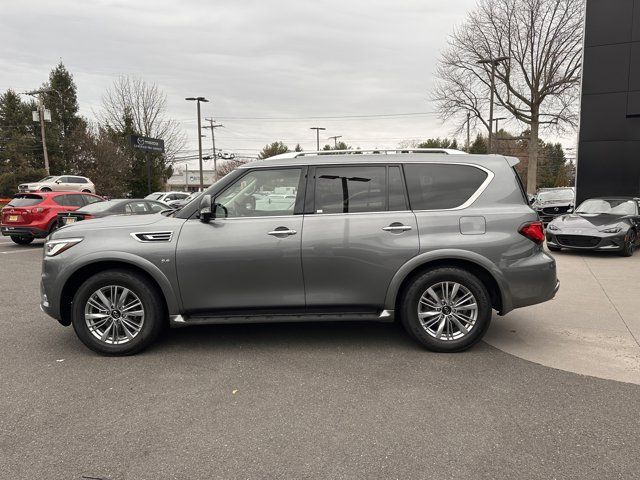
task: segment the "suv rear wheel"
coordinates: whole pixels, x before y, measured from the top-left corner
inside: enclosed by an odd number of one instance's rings
[[[489,295],[485,287],[477,277],[464,269],[444,267],[428,271],[416,277],[406,290],[402,298],[401,319],[406,330],[427,349],[440,352],[453,352],[465,350],[480,340],[489,327],[492,311]]]
[[[92,276],[81,285],[74,297],[72,311],[72,324],[77,335],[86,346],[97,352],[108,355],[128,355],[136,353],[151,344],[161,332],[164,324],[164,310],[156,289],[145,277],[126,270],[107,270]]]

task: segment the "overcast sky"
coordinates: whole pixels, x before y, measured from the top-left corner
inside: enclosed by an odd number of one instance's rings
[[[327,127],[320,144],[329,143],[326,137],[340,134],[350,146],[394,148],[404,139],[422,139],[449,134],[454,126],[440,124],[428,99],[437,58],[450,32],[476,4],[476,0],[354,0],[332,1],[276,0],[138,0],[28,1],[0,0],[0,91],[10,87],[20,91],[40,86],[60,58],[75,77],[82,114],[91,120],[105,90],[119,74],[135,75],[158,85],[167,95],[170,115],[180,121],[189,138],[189,149],[197,147],[195,103],[183,101],[185,96],[204,96],[213,101],[203,105],[203,116],[213,116],[227,127],[216,131],[217,147],[254,155],[267,141],[282,140],[293,148],[298,141],[305,149],[315,149],[315,134],[308,127]],[[335,118],[345,116],[416,113],[426,114],[405,117]],[[259,120],[245,117],[275,117]],[[203,145],[210,148],[209,135]]]

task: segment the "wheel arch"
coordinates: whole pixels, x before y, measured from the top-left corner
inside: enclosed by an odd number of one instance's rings
[[[168,317],[169,312],[173,312],[178,310],[177,300],[167,279],[159,279],[157,272],[155,275],[138,264],[120,259],[110,259],[86,263],[75,270],[66,280],[60,294],[60,323],[67,325],[71,325],[71,309],[73,298],[78,288],[86,279],[95,274],[102,271],[116,269],[129,271],[144,277],[156,288],[161,300],[163,308]]]
[[[440,252],[420,255],[407,262],[394,276],[388,289],[385,301],[385,308],[400,312],[399,303],[401,301],[402,293],[409,283],[417,276],[426,271],[441,267],[457,267],[468,271],[476,276],[483,284],[489,293],[493,309],[502,315],[506,313],[512,309],[508,287],[500,272],[493,266],[489,260],[479,255],[475,255],[470,252]]]

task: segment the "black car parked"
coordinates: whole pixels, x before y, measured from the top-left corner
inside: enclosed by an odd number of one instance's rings
[[[532,205],[537,212],[541,220],[546,224],[558,216],[573,212],[575,195],[573,188],[564,188],[544,189],[539,191]]]
[[[72,212],[58,213],[58,222],[59,226],[69,225],[78,221],[115,215],[140,215],[158,213],[162,211],[172,209],[167,204],[158,201],[142,199],[114,199],[88,205]]]
[[[561,216],[549,223],[546,234],[547,246],[551,251],[558,251],[563,248],[583,250],[615,251],[624,256],[631,256],[639,241],[638,231],[640,227],[640,199],[628,197],[617,197],[615,198],[595,198],[587,200],[580,205],[573,214]]]

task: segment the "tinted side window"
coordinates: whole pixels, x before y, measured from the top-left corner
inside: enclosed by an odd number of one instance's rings
[[[85,205],[83,200],[82,195],[61,195],[54,197],[53,201],[59,205],[64,206],[81,207]]]
[[[405,191],[402,179],[402,175],[400,167],[393,166],[389,168],[388,178],[389,200],[389,211],[401,211],[407,209]]]
[[[478,189],[487,177],[487,173],[475,167],[463,165],[447,164],[405,164],[406,179],[412,210],[426,210],[449,209],[458,207],[465,203]]]
[[[315,178],[315,213],[344,213],[386,211],[386,166],[359,166],[357,167],[320,167],[316,169]]]

